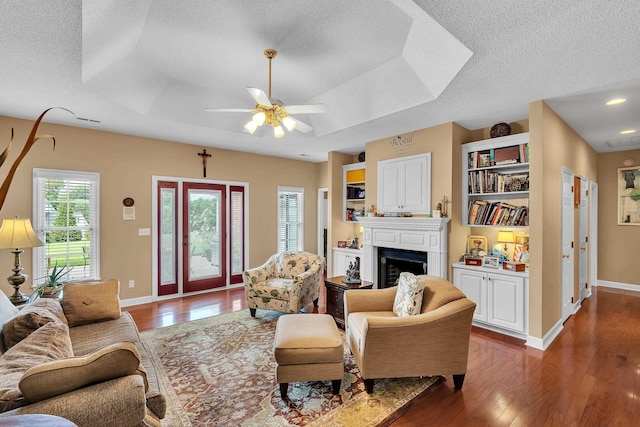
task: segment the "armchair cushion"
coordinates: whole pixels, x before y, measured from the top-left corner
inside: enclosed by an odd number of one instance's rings
[[[49,298],[41,298],[26,306],[4,324],[2,328],[2,332],[4,339],[4,343],[7,349],[12,347],[36,330],[49,322],[56,321],[64,324],[68,323],[61,306],[58,300]]]
[[[401,317],[412,316],[420,313],[423,297],[423,293],[425,286],[425,281],[419,280],[413,273],[403,272],[400,275],[393,307],[393,311],[396,316]]]

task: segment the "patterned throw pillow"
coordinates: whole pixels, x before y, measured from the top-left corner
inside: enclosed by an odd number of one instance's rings
[[[425,282],[419,280],[413,273],[402,272],[400,276],[394,303],[393,308],[394,314],[399,317],[405,317],[420,314],[422,304]]]

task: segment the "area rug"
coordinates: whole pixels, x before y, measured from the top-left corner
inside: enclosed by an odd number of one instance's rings
[[[275,361],[272,348],[277,318],[282,314],[258,310],[257,317],[253,318],[245,310],[144,332],[142,337],[156,363],[164,369],[160,372],[168,403],[167,415],[162,423],[164,427],[204,426],[371,426],[388,425],[410,407],[412,400],[432,390],[445,380],[441,377],[408,378],[376,380],[374,394],[367,394],[355,360],[345,344],[345,373],[339,395],[332,395],[330,381],[290,383],[287,399],[282,399],[275,378]]]

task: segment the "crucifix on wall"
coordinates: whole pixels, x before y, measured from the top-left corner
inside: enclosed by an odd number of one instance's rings
[[[207,178],[205,177],[207,176],[206,172],[207,158],[212,157],[212,155],[207,153],[205,148],[204,148],[202,153],[196,153],[199,154],[197,155],[202,157],[203,169],[203,177]]]

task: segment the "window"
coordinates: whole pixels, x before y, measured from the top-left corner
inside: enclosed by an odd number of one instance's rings
[[[304,216],[304,189],[291,187],[278,187],[278,251],[302,251],[304,247],[304,239],[303,232],[304,226],[303,222]]]
[[[96,279],[100,277],[99,264],[99,174],[93,173],[58,170],[34,169],[33,176],[33,192],[34,196],[33,213],[33,223],[34,229],[40,239],[45,242],[45,246],[33,249],[33,285],[41,284],[55,266],[59,268],[66,266],[71,268],[66,280]]]

